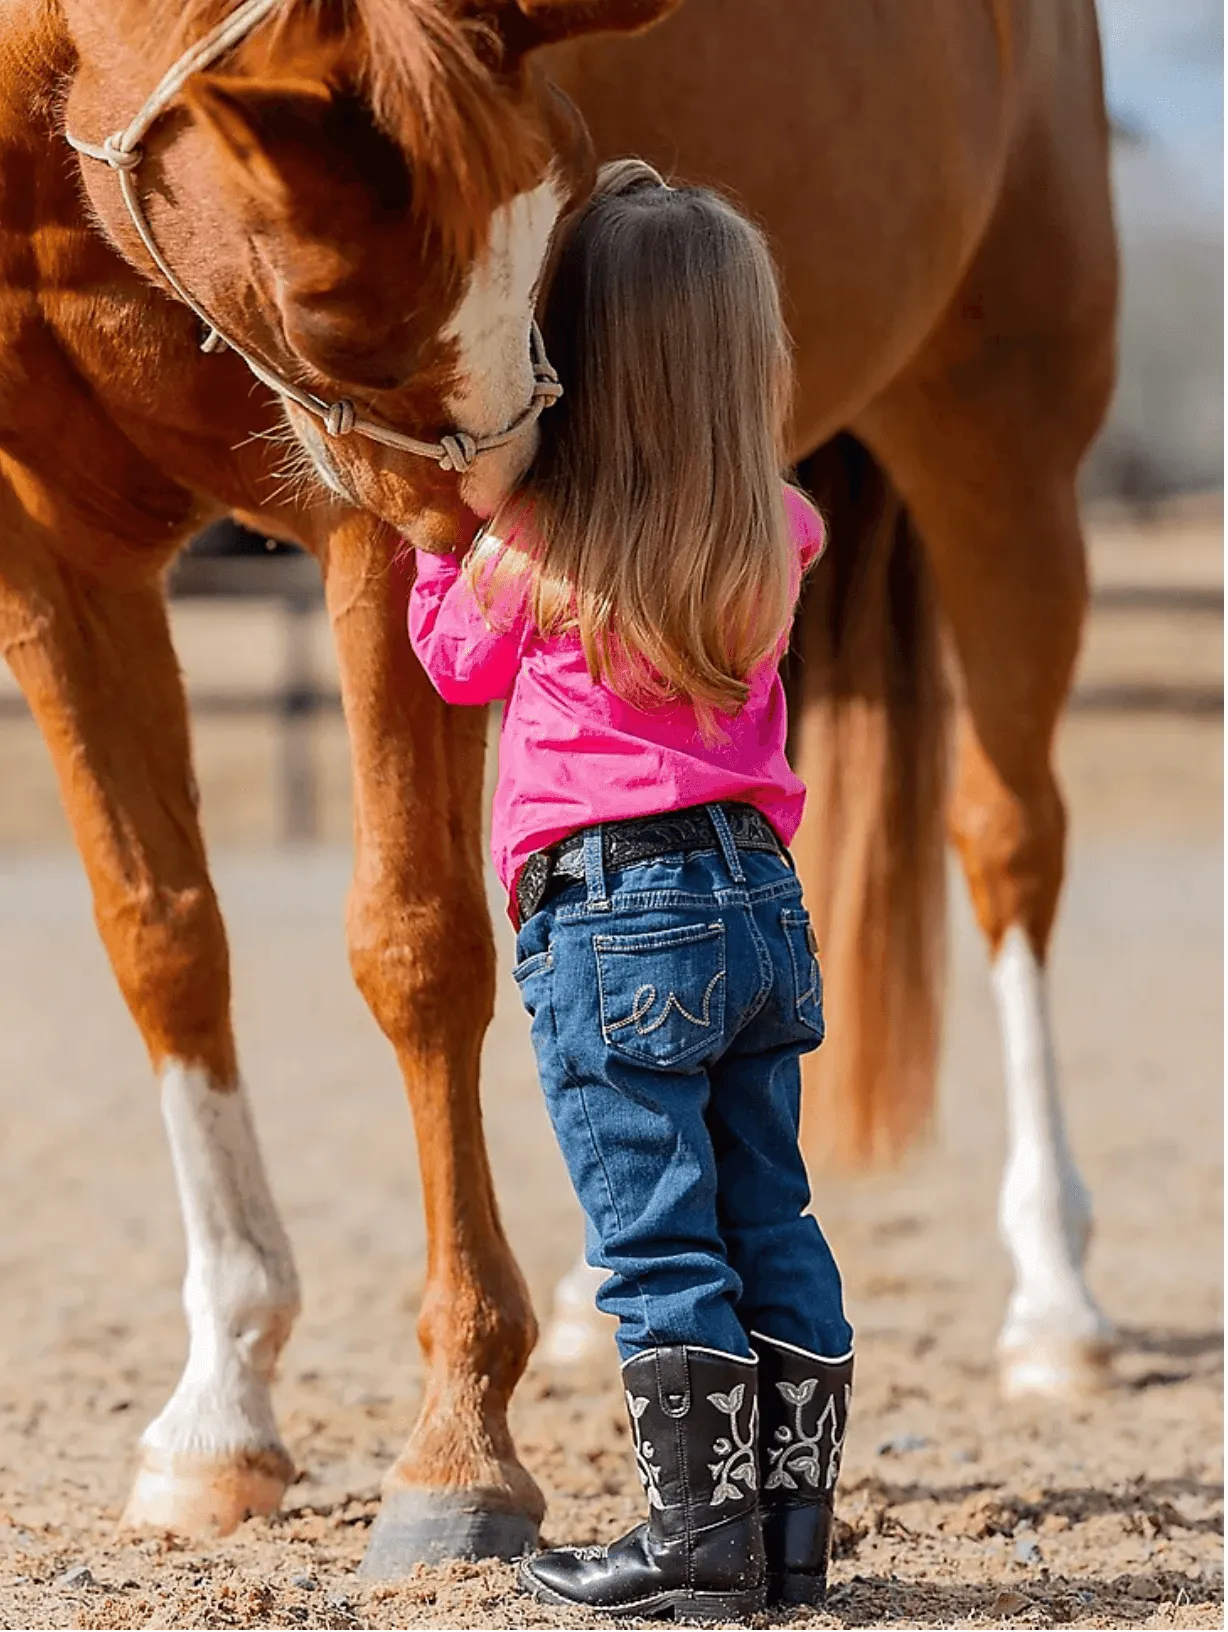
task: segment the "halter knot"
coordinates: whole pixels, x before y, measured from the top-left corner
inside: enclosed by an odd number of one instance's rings
[[[353,403],[348,399],[341,399],[330,404],[324,419],[324,426],[329,436],[335,438],[347,435],[353,431],[356,415]]]
[[[439,443],[443,453],[438,462],[441,469],[454,471],[461,475],[472,467],[478,451],[475,439],[463,430],[442,436]]]
[[[102,143],[102,153],[107,164],[118,171],[133,171],[139,166],[143,158],[143,150],[139,144],[135,144],[130,148],[125,148],[119,145],[122,140],[122,133],[109,136]]]

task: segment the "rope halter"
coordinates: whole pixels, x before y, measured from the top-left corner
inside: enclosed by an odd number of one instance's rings
[[[519,416],[500,432],[476,437],[457,428],[435,441],[417,439],[359,415],[351,399],[328,401],[283,377],[275,368],[228,336],[175,275],[158,247],[136,186],[136,172],[144,158],[142,139],[172,103],[193,74],[213,64],[275,10],[282,0],[244,0],[217,25],[177,59],[127,126],[96,145],[64,132],[69,145],[82,156],[104,163],[115,172],[128,214],[152,261],[175,294],[195,314],[205,328],[200,350],[210,354],[229,348],[244,361],[256,378],[282,398],[312,413],[332,439],[356,434],[382,445],[435,461],[443,471],[468,472],[479,454],[507,445],[563,395],[563,387],[548,359],[538,324],[531,322],[530,340],[533,387],[531,400]]]

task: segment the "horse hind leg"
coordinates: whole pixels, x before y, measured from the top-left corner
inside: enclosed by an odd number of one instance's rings
[[[169,1403],[143,1435],[138,1470],[122,1521],[192,1534],[231,1530],[249,1514],[275,1510],[293,1471],[275,1424],[269,1388],[274,1366],[298,1309],[298,1287],[290,1249],[270,1193],[243,1085],[238,1077],[230,1020],[227,946],[198,825],[183,694],[158,584],[111,588],[55,564],[42,538],[24,559],[21,518],[0,540],[0,642],[53,754],[63,798],[91,884],[97,923],[117,978],[161,1081],[162,1108],[184,1220],[188,1260],[183,1292],[189,1335],[188,1361]]]
[[[1014,1285],[998,1346],[1003,1393],[1063,1397],[1098,1388],[1107,1380],[1114,1333],[1086,1282],[1084,1265],[1091,1229],[1091,1201],[1071,1151],[1058,1084],[1047,990],[1046,959],[1063,878],[1067,820],[1052,766],[1053,733],[1071,684],[1087,597],[1085,557],[1074,484],[1079,438],[1058,458],[1054,451],[1062,404],[998,395],[992,403],[936,398],[932,389],[913,401],[905,393],[870,417],[866,435],[877,442],[925,538],[962,679],[956,775],[949,821],[990,955],[1003,1044],[1007,1095],[1008,1154],[999,1203],[999,1228],[1014,1265]],[[1042,356],[1034,347],[1032,379],[1046,377]],[[1069,347],[1061,367],[1069,367],[1077,348]]]

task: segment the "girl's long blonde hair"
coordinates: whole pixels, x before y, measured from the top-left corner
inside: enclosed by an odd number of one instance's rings
[[[639,707],[684,698],[695,705],[705,736],[718,729],[714,715],[736,712],[748,695],[748,676],[777,646],[791,619],[794,569],[780,485],[790,365],[774,264],[762,234],[718,194],[696,187],[670,187],[647,164],[628,159],[603,167],[592,199],[573,223],[558,258],[542,321],[548,349],[566,392],[543,426],[543,443],[524,484],[473,550],[466,569],[488,617],[508,594],[527,593],[532,618],[543,635],[578,628],[590,673]],[[503,542],[518,518],[528,519],[512,547]]]

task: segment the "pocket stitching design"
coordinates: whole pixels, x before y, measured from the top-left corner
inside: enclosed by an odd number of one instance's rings
[[[724,966],[725,925],[719,921],[702,926],[690,925],[678,929],[633,936],[593,935],[599,1002],[599,1019],[603,1040],[634,1063],[658,1069],[682,1065],[712,1041],[701,1033],[713,1031],[712,999],[727,972]],[[614,957],[640,955],[677,946],[691,946],[705,941],[717,942],[721,967],[709,982],[703,998],[703,1019],[696,1019],[671,991],[662,1015],[647,1028],[639,1024],[658,994],[648,982],[637,989],[631,1014],[613,1022],[606,1019],[607,994],[601,953]],[[634,1022],[638,1037],[647,1037],[668,1019],[671,1006],[675,1006],[684,1017],[699,1029],[699,1034],[664,1060],[641,1054],[613,1035]],[[641,995],[650,990],[653,995],[648,1006],[638,1006]]]
[[[712,996],[718,982],[724,978],[726,971],[721,969],[713,976],[704,993],[702,1002],[703,1018],[693,1015],[678,998],[675,992],[670,992],[661,1015],[647,1026],[639,1024],[644,1016],[650,1012],[657,999],[657,988],[649,983],[639,987],[635,994],[632,1013],[623,1020],[606,1022],[607,1033],[623,1029],[634,1022],[638,1036],[646,1036],[658,1029],[668,1018],[672,1007],[695,1026],[710,1030],[712,1022],[710,1016]]]

